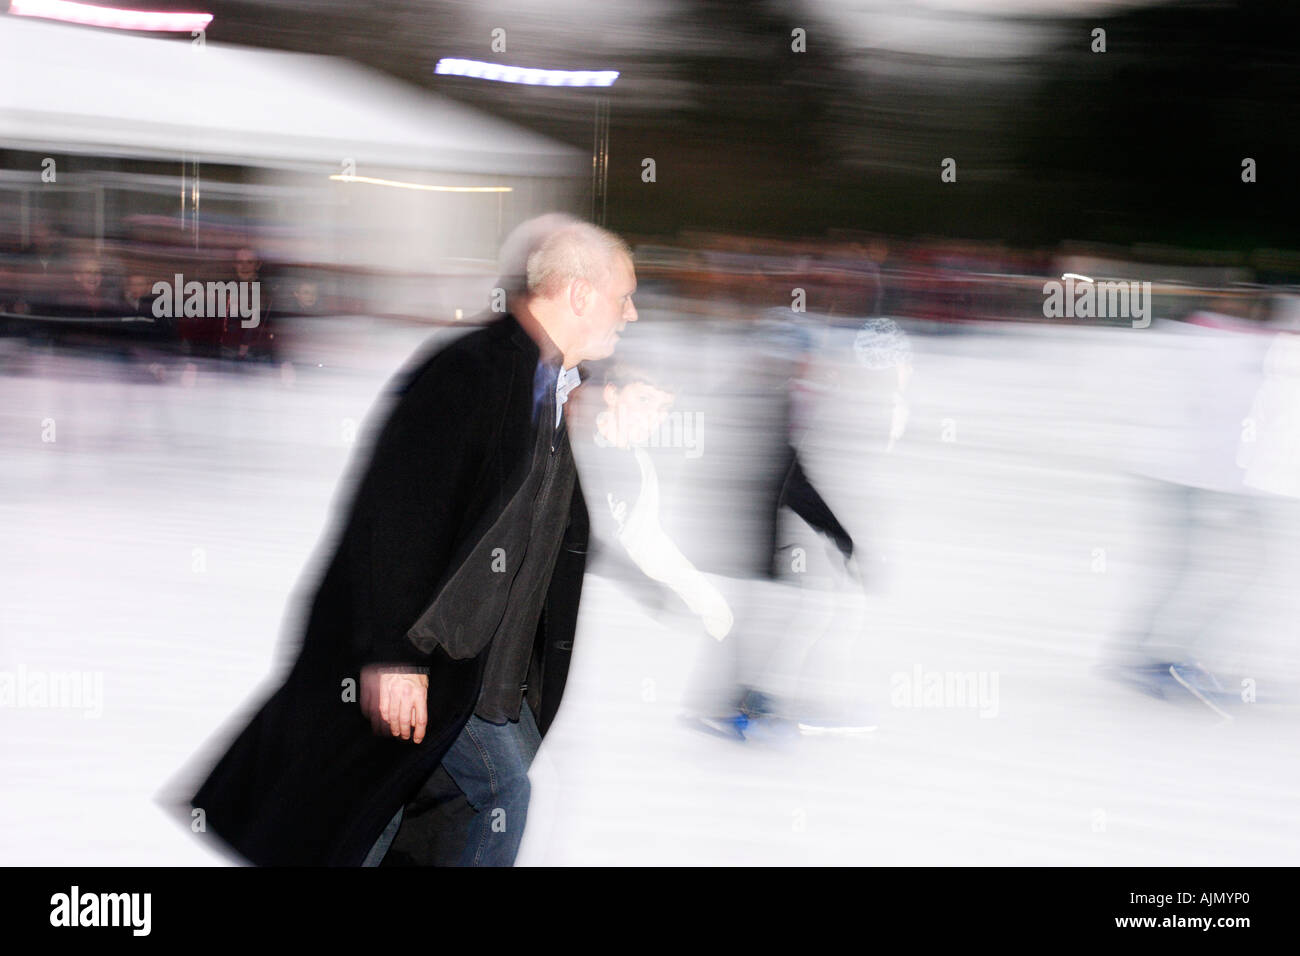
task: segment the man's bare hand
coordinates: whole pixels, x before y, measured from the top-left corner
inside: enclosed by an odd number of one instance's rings
[[[361,707],[376,733],[402,737],[418,744],[423,740],[428,724],[427,703],[428,677],[424,674],[373,666],[363,668],[361,675]]]

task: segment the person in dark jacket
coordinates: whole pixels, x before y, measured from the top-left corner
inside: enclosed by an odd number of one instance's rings
[[[275,311],[270,284],[262,281],[262,260],[252,247],[241,247],[235,251],[232,265],[233,279],[245,288],[258,287],[257,315],[246,317],[239,315],[240,296],[252,294],[248,292],[235,293],[227,306],[224,316],[210,316],[206,319],[220,329],[220,354],[226,358],[239,360],[265,358],[273,356],[275,333],[270,315]]]
[[[477,810],[459,862],[509,865],[525,826],[528,762],[559,707],[570,656],[585,559],[588,517],[564,425],[563,402],[578,378],[577,363],[610,356],[625,322],[636,321],[634,273],[629,250],[615,235],[568,217],[547,216],[521,226],[502,250],[508,314],[414,364],[398,378],[395,397],[312,605],[301,650],[285,682],[253,718],[190,800],[191,828],[214,834],[245,858],[258,865],[372,865],[380,860],[400,823],[402,808],[441,765]]]

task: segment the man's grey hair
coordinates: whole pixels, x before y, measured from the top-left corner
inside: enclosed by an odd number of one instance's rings
[[[619,253],[632,258],[631,250],[620,237],[602,228],[563,213],[550,213],[528,220],[516,227],[503,243],[500,257],[501,285],[510,294],[526,294],[532,296],[552,296],[562,291],[570,282],[581,279],[596,283],[606,279]]]

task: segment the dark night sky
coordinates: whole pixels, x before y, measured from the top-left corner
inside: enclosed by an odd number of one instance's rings
[[[752,229],[771,233],[818,234],[830,227],[1041,242],[1070,238],[1248,248],[1263,245],[1292,247],[1297,209],[1288,166],[1297,157],[1297,105],[1300,101],[1299,13],[1288,4],[1191,2],[1107,12],[1107,17],[1003,22],[1048,32],[1053,41],[1007,55],[955,60],[854,46],[815,3],[768,4],[744,0],[661,3],[659,17],[585,28],[580,19],[496,16],[491,5],[433,0],[378,0],[364,4],[326,0],[217,0],[198,5],[216,14],[208,39],[346,56],[584,148],[590,148],[595,91],[524,88],[433,75],[440,56],[467,56],[526,65],[620,69],[623,75],[611,96],[610,224],[642,234],[690,227]],[[510,54],[493,56],[487,40],[494,24],[508,30]],[[791,54],[788,36],[796,24],[809,30],[808,53]],[[1089,31],[1098,24],[1108,31],[1108,51],[1100,56],[1089,50]],[[958,183],[940,182],[940,161],[949,155],[958,159]],[[646,155],[656,159],[659,182],[642,184],[639,164]],[[1258,163],[1258,183],[1242,184],[1239,164],[1248,155]],[[193,3],[162,2],[154,8],[196,9]],[[976,21],[951,23],[956,38]]]

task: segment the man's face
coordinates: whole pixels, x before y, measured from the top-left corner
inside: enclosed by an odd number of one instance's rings
[[[138,274],[129,275],[125,284],[125,291],[127,299],[138,299],[149,295],[151,291],[151,285],[146,276]]]
[[[98,292],[102,281],[102,272],[98,263],[91,261],[86,261],[80,265],[74,275],[74,281],[84,293],[93,295]]]
[[[619,254],[604,280],[596,283],[582,301],[582,310],[577,318],[582,335],[581,360],[586,361],[603,359],[613,354],[625,323],[636,321],[638,317],[632,298],[636,288],[636,278],[631,260],[627,256]]]
[[[315,283],[307,282],[302,282],[297,285],[294,290],[293,295],[298,304],[303,307],[308,308],[312,307],[316,304],[318,297],[317,287]]]
[[[32,246],[39,254],[43,255],[51,252],[55,245],[53,232],[49,227],[42,224],[37,224],[32,226]]]
[[[256,256],[251,250],[241,249],[236,253],[234,261],[234,270],[239,281],[256,281],[259,264]]]

